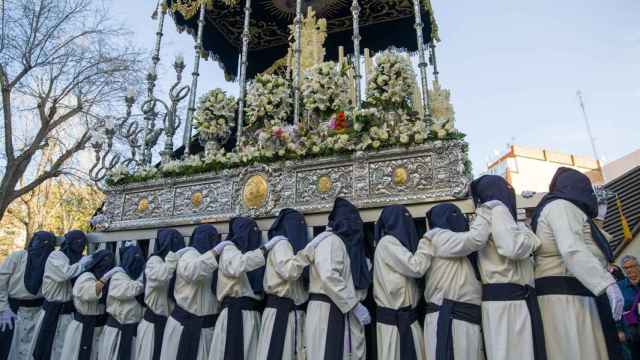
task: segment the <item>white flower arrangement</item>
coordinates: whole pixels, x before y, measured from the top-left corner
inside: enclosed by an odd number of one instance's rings
[[[236,115],[238,103],[236,98],[227,94],[222,89],[216,88],[200,98],[198,108],[194,116],[194,125],[201,135],[207,139],[218,139],[227,137]]]
[[[125,166],[121,164],[115,167],[109,172],[108,177],[113,183],[117,183],[121,180],[125,178],[130,175],[129,169]]]
[[[397,52],[387,50],[377,55],[375,59],[376,65],[368,82],[367,89],[367,102],[371,105],[382,110],[389,110],[410,109],[412,99],[415,89],[415,82],[416,76],[408,56]]]
[[[257,129],[284,124],[290,115],[293,107],[293,102],[291,94],[291,87],[289,83],[285,78],[275,75],[263,75],[258,76],[249,83],[246,98],[246,106],[245,110],[246,126]]]
[[[349,79],[344,65],[333,62],[323,62],[312,67],[306,70],[304,76],[301,89],[304,107],[307,112],[321,116],[323,121],[337,112],[348,110],[351,106],[351,100],[349,96]]]
[[[158,169],[154,166],[148,165],[137,170],[135,174],[137,176],[145,178],[151,178],[155,176],[159,173]]]

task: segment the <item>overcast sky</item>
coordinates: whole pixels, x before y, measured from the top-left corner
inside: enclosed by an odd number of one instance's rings
[[[502,0],[485,1],[469,0],[432,0],[442,40],[438,48],[438,56],[441,84],[452,91],[452,100],[456,113],[456,126],[467,135],[475,174],[483,171],[490,156],[495,158],[494,151],[504,152],[507,142],[583,155],[593,155],[576,97],[576,90],[582,90],[600,154],[607,161],[614,160],[640,147],[640,0],[548,0],[526,1]],[[156,23],[149,18],[157,0],[112,0],[113,12],[134,32],[131,40],[152,51]],[[171,19],[167,18],[162,54],[165,65],[171,62],[176,54],[183,54],[188,64],[187,75],[192,64],[193,42],[189,35],[177,33]],[[202,64],[199,94],[217,86],[236,93],[237,84],[226,82],[217,64],[208,61]]]

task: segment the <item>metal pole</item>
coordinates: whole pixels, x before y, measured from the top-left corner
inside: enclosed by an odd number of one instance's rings
[[[201,57],[203,31],[205,22],[206,2],[201,2],[198,24],[198,30],[195,47],[194,46],[195,52],[192,76],[192,82],[190,88],[190,94],[183,138],[183,143],[185,148],[184,153],[185,158],[190,152],[189,150],[191,139],[193,116],[195,111],[195,107],[197,88],[199,73],[200,55]]]
[[[439,73],[437,65],[436,52],[436,48],[435,41],[432,41],[429,46],[430,50],[430,61],[433,67],[433,73],[435,81],[438,83],[439,79],[438,77]]]
[[[296,126],[299,122],[300,116],[300,89],[301,67],[301,35],[302,13],[302,0],[296,0],[296,16],[294,20],[295,31],[294,32],[295,41],[294,50],[294,63],[293,76],[294,98],[294,123]]]
[[[415,24],[414,26],[416,31],[419,62],[418,66],[420,67],[422,100],[425,118],[430,117],[430,102],[428,92],[428,79],[427,68],[428,64],[426,59],[424,41],[422,31],[424,25],[423,24],[421,16],[421,9],[420,0],[413,0],[415,17]]]
[[[592,132],[589,119],[586,110],[582,95],[582,92],[578,89],[577,94],[578,100],[580,105],[585,123],[586,129],[588,134],[592,149],[594,157],[598,163],[598,167],[600,164],[600,159]],[[606,183],[606,177],[605,173],[604,168],[600,168],[602,173],[604,182]]]
[[[361,9],[358,0],[353,0],[351,8],[353,19],[353,39],[354,53],[354,71],[355,85],[356,109],[361,109],[361,83],[360,60],[360,45],[359,22],[359,13]]]
[[[245,0],[244,26],[242,36],[242,47],[240,65],[240,78],[239,80],[240,84],[239,103],[238,110],[239,112],[238,117],[237,140],[238,145],[241,141],[242,137],[242,129],[244,125],[244,112],[246,92],[246,74],[249,38],[251,5],[251,0]]]
[[[156,40],[155,45],[154,52],[152,56],[153,66],[157,74],[157,66],[160,60],[160,54],[161,42],[163,35],[163,30],[164,20],[167,10],[163,0],[158,3],[158,11],[160,12],[160,16],[158,20],[158,26],[156,34]]]

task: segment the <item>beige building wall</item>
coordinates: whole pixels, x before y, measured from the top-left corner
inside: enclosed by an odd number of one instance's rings
[[[603,180],[600,163],[594,159],[542,149],[527,148],[522,146],[512,145],[505,155],[488,166],[488,172],[505,177],[515,189],[517,193],[524,191],[547,192],[549,184],[553,176],[559,167],[569,167],[587,174],[594,184],[602,184]]]

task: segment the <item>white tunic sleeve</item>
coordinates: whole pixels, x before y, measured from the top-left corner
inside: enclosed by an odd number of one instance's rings
[[[147,262],[145,268],[145,273],[147,284],[150,288],[164,287],[168,284],[173,276],[175,270],[177,265],[175,261],[170,262],[166,260],[164,261],[158,256],[152,256]],[[169,255],[165,258],[168,259]]]
[[[322,282],[323,288],[327,294],[341,311],[345,314],[355,307],[359,301],[353,283],[348,284],[343,273],[352,270],[346,268],[348,263],[346,258],[347,254],[341,240],[336,236],[323,242],[317,249],[315,260],[315,267]]]
[[[96,302],[101,298],[101,293],[96,294],[96,279],[92,276],[80,276],[76,282],[73,288],[73,296],[85,302]]]
[[[537,236],[523,224],[516,222],[506,206],[502,205],[498,205],[491,210],[491,230],[493,238],[498,254],[507,258],[517,260],[525,259],[531,256],[536,249],[540,246],[541,242]]]
[[[18,254],[16,251],[10,254],[0,266],[0,312],[9,309],[8,297],[9,299],[9,283],[12,275],[16,269],[17,265],[16,258]]]
[[[589,250],[584,242],[583,235],[584,237],[583,228],[587,216],[575,206],[563,206],[563,201],[556,200],[545,207],[546,218],[553,232],[560,253],[569,271],[586,287],[597,296],[603,293],[608,286],[615,283],[615,279],[606,270],[597,259]]]
[[[82,272],[82,268],[79,262],[71,265],[66,255],[60,251],[54,251],[48,256],[46,269],[48,278],[55,282],[64,282],[76,277]]]
[[[235,245],[230,245],[225,247],[221,256],[221,260],[220,271],[226,276],[236,278],[243,274],[259,268],[265,265],[265,259],[261,249],[257,249],[252,251],[249,251],[243,254]]]
[[[491,210],[486,207],[482,206],[476,209],[476,216],[470,227],[469,231],[463,232],[454,232],[450,230],[437,228],[429,231],[424,236],[431,240],[437,256],[445,258],[466,256],[484,247],[489,239],[491,232]]]
[[[304,256],[298,256],[294,255],[292,247],[285,241],[281,241],[272,249],[273,257],[273,261],[274,269],[280,277],[288,281],[297,280],[301,275],[304,269],[308,264]]]
[[[414,255],[394,237],[386,236],[384,240],[379,243],[384,247],[380,250],[384,251],[384,260],[390,268],[407,277],[414,278],[420,278],[426,273],[431,263],[431,258],[428,253],[427,248],[427,240],[421,239]]]
[[[213,252],[214,251],[208,251],[203,254],[200,254],[195,258],[188,261],[184,260],[178,262],[178,272],[180,276],[188,281],[193,282],[204,280],[206,277],[211,275],[218,267],[218,263]],[[196,253],[198,252],[194,249]]]
[[[116,273],[110,282],[109,292],[108,296],[120,300],[127,300],[135,297],[143,293],[144,289],[142,281],[132,280],[126,275],[120,273]],[[112,281],[117,277],[119,277],[118,281]]]

